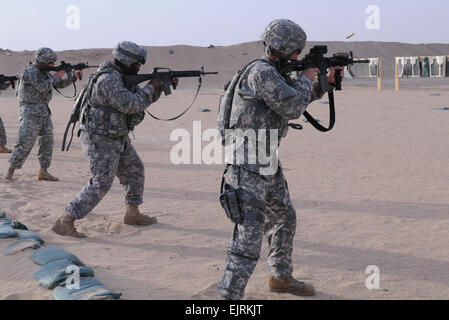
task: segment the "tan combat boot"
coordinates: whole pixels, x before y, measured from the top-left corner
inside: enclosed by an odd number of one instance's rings
[[[11,167],[9,167],[7,172],[5,173],[3,177],[3,181],[12,181],[15,169]]]
[[[314,287],[311,285],[297,280],[292,277],[284,278],[276,278],[270,275],[268,283],[269,289],[272,292],[285,293],[289,293],[301,296],[313,296],[315,293]]]
[[[38,180],[49,181],[59,181],[59,179],[58,178],[53,176],[49,173],[48,174],[47,168],[41,167],[41,168],[38,175]]]
[[[2,145],[0,145],[0,153],[11,153],[12,151],[6,147]]]
[[[74,225],[74,223],[75,219],[70,215],[66,213],[53,224],[52,230],[56,233],[63,236],[69,236],[79,238],[87,238],[87,236],[83,233],[79,233],[76,229]]]
[[[127,204],[126,205],[126,213],[124,217],[124,223],[130,225],[149,225],[157,223],[157,218],[148,216],[141,213],[140,212],[137,205]]]

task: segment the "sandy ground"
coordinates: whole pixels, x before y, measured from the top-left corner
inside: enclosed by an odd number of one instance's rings
[[[291,197],[297,211],[298,223],[293,256],[295,277],[313,283],[318,291],[312,299],[449,299],[449,293],[449,201],[447,187],[449,181],[447,126],[449,111],[434,110],[435,107],[449,107],[448,84],[437,89],[405,88],[398,92],[388,88],[379,93],[374,86],[356,87],[347,82],[345,90],[336,94],[337,122],[331,133],[320,133],[301,120],[304,131],[291,131],[281,145],[280,154],[289,184]],[[224,269],[225,252],[233,227],[227,220],[217,200],[223,165],[171,165],[169,154],[174,144],[169,138],[173,129],[182,128],[192,132],[193,121],[201,121],[202,130],[215,127],[219,90],[203,90],[191,111],[177,121],[166,123],[147,118],[136,130],[133,142],[145,165],[146,182],[144,211],[157,216],[159,223],[153,226],[136,228],[122,224],[124,209],[123,190],[117,181],[98,207],[76,225],[90,237],[82,240],[60,237],[50,230],[52,224],[63,212],[64,208],[88,180],[90,169],[76,137],[70,152],[60,152],[62,135],[73,103],[56,95],[51,103],[56,139],[53,164],[50,171],[62,180],[57,183],[37,181],[38,162],[36,146],[12,183],[0,183],[0,209],[38,233],[50,244],[61,246],[78,256],[86,264],[94,268],[97,278],[112,290],[123,293],[123,299],[215,299],[216,285]],[[0,258],[0,299],[53,299],[52,292],[41,288],[31,276],[38,268],[29,258],[28,252]],[[301,299],[287,294],[268,293],[266,267],[267,245],[265,240],[261,258],[246,290],[246,299]],[[156,115],[167,116],[180,112],[193,98],[193,90],[179,90],[171,96],[162,98],[150,108]],[[12,97],[3,97],[0,101],[2,118],[6,126],[10,148],[16,139],[18,128],[17,101]],[[380,289],[370,291],[365,287],[366,267],[377,265],[381,273]],[[308,109],[315,116],[327,124],[328,106],[315,101]],[[8,155],[0,155],[0,174],[8,167]],[[12,240],[0,240],[0,251],[5,248]],[[209,108],[213,112],[199,113],[198,108]]]

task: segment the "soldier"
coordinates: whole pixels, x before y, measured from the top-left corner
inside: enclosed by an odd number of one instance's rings
[[[236,223],[227,253],[226,266],[218,287],[219,296],[232,300],[243,298],[246,285],[259,259],[263,235],[267,236],[269,245],[268,268],[269,275],[268,284],[269,290],[273,292],[286,292],[303,296],[314,295],[314,286],[292,278],[293,267],[292,262],[293,241],[296,230],[296,213],[289,196],[288,187],[279,162],[274,163],[275,167],[269,169],[258,153],[247,156],[241,164],[232,159],[226,158],[227,167],[224,174],[225,189],[230,188],[237,191],[237,198],[229,196],[226,201],[233,202],[242,219]],[[282,19],[271,22],[265,30],[262,36],[265,48],[264,57],[251,63],[233,78],[232,87],[226,91],[225,101],[231,96],[232,109],[227,120],[221,104],[218,128],[222,129],[224,123],[228,122],[233,130],[240,129],[245,131],[252,130],[260,135],[261,131],[270,131],[264,136],[258,137],[257,144],[270,145],[269,134],[276,132],[278,141],[287,134],[288,122],[301,116],[311,101],[322,97],[324,94],[315,78],[320,69],[314,68],[307,69],[295,77],[279,74],[279,66],[287,60],[295,60],[305,46],[306,34],[300,26],[289,20]],[[343,75],[342,67],[332,67],[327,76],[330,87],[335,81],[335,69]],[[244,152],[250,152],[251,142],[244,142]],[[278,142],[270,152],[277,158]],[[238,144],[235,140],[226,140],[226,147],[232,142]],[[249,159],[256,159],[252,163]]]
[[[42,68],[54,66],[57,59],[56,53],[51,48],[40,48],[35,53],[35,63],[28,65],[19,76],[19,81],[17,92],[19,103],[19,116],[20,124],[18,138],[9,161],[10,166],[4,177],[5,182],[12,180],[15,169],[20,169],[27,158],[37,139],[39,146],[38,157],[40,164],[40,170],[38,176],[38,180],[55,181],[59,180],[46,171],[50,167],[53,151],[53,145],[54,141],[53,132],[53,126],[51,118],[51,112],[48,105],[52,97],[52,92],[53,88],[65,88],[74,82],[77,78],[82,77],[82,71],[76,71],[74,75],[68,73],[66,79],[62,79],[66,71],[60,71],[53,74],[41,71]]]
[[[11,150],[6,147],[7,141],[6,131],[2,120],[0,117],[0,153],[11,153]],[[0,83],[0,90],[5,90],[12,84],[8,82],[3,82],[5,83]]]
[[[143,203],[144,181],[144,166],[132,144],[128,136],[129,132],[144,119],[144,110],[159,99],[162,89],[162,84],[160,80],[152,80],[143,88],[136,86],[130,89],[126,88],[121,77],[125,75],[136,75],[146,60],[146,50],[131,42],[125,41],[119,43],[112,52],[114,60],[103,63],[96,74],[91,77],[85,89],[89,93],[86,104],[83,104],[80,119],[81,143],[90,163],[91,177],[89,181],[72,202],[66,206],[64,215],[53,224],[53,231],[61,235],[82,238],[87,236],[77,231],[74,225],[75,219],[82,219],[99,203],[111,187],[116,175],[125,190],[126,211],[123,223],[133,225],[149,225],[157,222],[156,218],[140,213],[138,206]]]

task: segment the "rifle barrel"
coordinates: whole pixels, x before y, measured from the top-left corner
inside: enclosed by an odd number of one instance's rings
[[[159,72],[154,72],[150,74],[146,74],[128,75],[123,76],[123,80],[127,89],[133,86],[141,83],[145,81],[151,80],[155,78],[164,79],[176,77],[180,78],[189,77],[200,77],[204,75],[217,74],[219,72],[207,72],[200,70],[175,71],[171,71]]]

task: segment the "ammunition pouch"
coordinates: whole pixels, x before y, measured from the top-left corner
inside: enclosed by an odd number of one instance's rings
[[[85,108],[83,116],[80,127],[83,130],[85,130],[93,134],[104,135],[116,137],[124,136],[128,134],[130,130],[129,125],[128,119],[128,115],[115,110],[111,107],[107,106],[93,106],[88,102]]]

